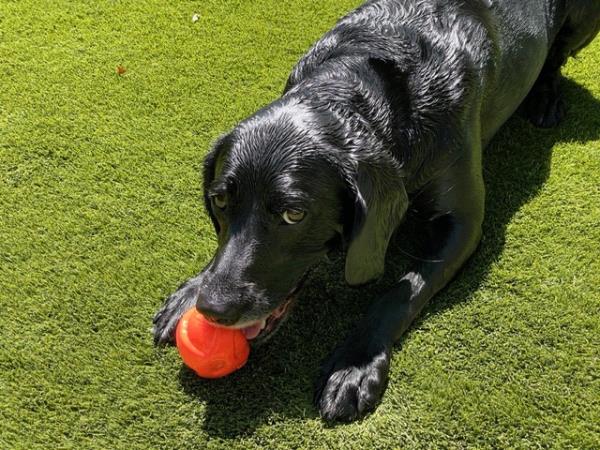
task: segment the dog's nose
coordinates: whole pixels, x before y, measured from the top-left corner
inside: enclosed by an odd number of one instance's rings
[[[197,299],[196,308],[204,317],[211,321],[220,325],[227,326],[235,324],[241,318],[241,309],[232,304],[227,302],[210,300],[210,297],[200,294]]]

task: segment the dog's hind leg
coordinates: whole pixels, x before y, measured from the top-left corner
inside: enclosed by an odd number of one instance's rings
[[[576,0],[567,2],[568,13],[553,43],[541,72],[532,89],[525,100],[523,105],[525,115],[534,125],[545,128],[557,126],[565,116],[565,105],[560,92],[560,70],[570,56],[575,56],[578,52],[592,41],[600,29],[600,2],[596,0]]]

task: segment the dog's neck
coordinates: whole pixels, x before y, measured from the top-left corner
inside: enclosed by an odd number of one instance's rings
[[[431,175],[423,172],[423,167],[433,167],[427,162],[433,158],[437,146],[444,145],[445,136],[444,131],[450,125],[450,121],[445,119],[449,111],[427,110],[427,97],[430,93],[430,84],[436,81],[435,73],[429,78],[422,78],[422,62],[417,58],[411,57],[404,67],[398,67],[389,62],[376,60],[368,55],[339,55],[322,64],[320,68],[310,73],[308,77],[289,89],[284,96],[319,111],[325,111],[334,116],[347,137],[350,152],[355,150],[355,146],[384,149],[389,151],[406,173],[406,187],[409,192],[418,189]],[[419,89],[415,89],[414,84],[419,79]]]

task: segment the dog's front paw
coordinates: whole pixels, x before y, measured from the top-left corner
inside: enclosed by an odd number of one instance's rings
[[[175,342],[175,331],[177,324],[184,313],[195,305],[198,291],[197,285],[194,278],[185,283],[175,292],[167,298],[164,304],[155,315],[153,319],[153,326],[152,330],[155,345],[164,345]]]
[[[363,342],[352,337],[334,351],[323,366],[316,384],[314,402],[319,411],[322,418],[329,421],[340,421],[349,422],[363,417],[377,406],[384,392],[387,385],[390,357],[390,346],[384,343]]]

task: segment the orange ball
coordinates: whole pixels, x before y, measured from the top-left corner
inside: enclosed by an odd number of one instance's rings
[[[201,377],[208,378],[218,378],[226,376],[242,367],[248,359],[250,348],[247,340],[242,332],[236,329],[229,329],[216,326],[203,317],[196,309],[192,308],[183,315],[176,328],[176,345],[184,363]]]

